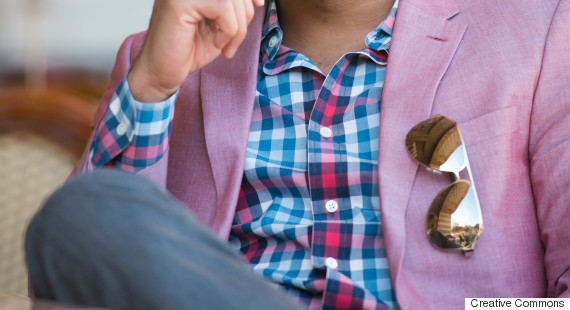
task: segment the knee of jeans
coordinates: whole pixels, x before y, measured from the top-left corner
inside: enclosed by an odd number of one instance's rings
[[[79,175],[70,180],[49,196],[43,205],[30,223],[29,230],[40,229],[47,229],[55,227],[60,227],[71,220],[74,222],[89,221],[91,216],[104,217],[129,204],[124,202],[136,197],[155,196],[164,195],[164,191],[150,181],[131,173],[117,170],[103,169]]]

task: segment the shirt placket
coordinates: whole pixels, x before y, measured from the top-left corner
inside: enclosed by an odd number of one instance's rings
[[[351,215],[351,208],[348,190],[347,165],[343,126],[342,122],[345,109],[349,102],[350,93],[347,88],[342,86],[343,73],[349,64],[345,55],[335,66],[325,80],[316,100],[308,125],[308,170],[313,212],[312,257],[313,266],[317,268],[344,269],[348,268],[345,264],[348,260],[351,235],[350,219]]]

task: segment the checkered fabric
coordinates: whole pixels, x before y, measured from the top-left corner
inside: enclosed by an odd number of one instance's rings
[[[378,28],[368,34],[365,40],[368,48],[345,54],[326,76],[305,56],[281,44],[283,35],[278,22],[275,1],[270,1],[263,32],[257,89],[249,137],[242,188],[230,237],[230,244],[240,251],[258,273],[266,276],[313,309],[384,309],[397,308],[383,242],[379,206],[377,169],[380,102],[392,29],[398,2]]]
[[[380,103],[388,52],[398,1],[394,5],[388,17],[364,39],[368,48],[345,54],[326,76],[305,56],[281,44],[283,35],[278,23],[275,1],[269,1],[262,39],[256,97],[247,150],[243,181],[229,243],[241,252],[256,272],[267,277],[312,309],[384,309],[397,308],[383,243],[379,206],[377,166]],[[158,161],[166,152],[174,109],[175,95],[163,102],[151,105],[138,102],[131,96],[126,78],[118,87],[103,121],[98,126],[91,154],[93,166],[114,165],[124,170],[137,171]]]
[[[92,149],[90,155],[91,162],[94,167],[99,167],[107,165],[112,165],[127,171],[138,171],[157,162],[165,153],[167,149],[174,111],[174,103],[178,93],[174,94],[163,102],[150,104],[138,102],[132,97],[126,76],[116,90],[102,121],[97,126]]]

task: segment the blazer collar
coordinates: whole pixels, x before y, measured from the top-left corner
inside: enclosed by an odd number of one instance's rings
[[[235,211],[236,203],[240,188],[243,175],[246,150],[256,88],[258,61],[260,46],[262,26],[266,8],[257,8],[253,19],[249,26],[246,37],[233,58],[228,60],[221,56],[217,58],[210,64],[202,69],[200,73],[200,92],[204,121],[204,128],[207,148],[216,189],[216,208],[212,225],[220,237],[227,238]]]
[[[459,13],[459,8],[455,0],[401,0],[396,18],[382,97],[380,120],[379,147],[379,193],[384,235],[389,263],[396,292],[399,278],[399,273],[405,253],[406,238],[405,216],[418,165],[409,158],[404,141],[408,130],[418,123],[430,116],[438,86],[445,74],[466,30],[468,25],[447,20]],[[413,238],[424,236],[409,236]]]
[[[456,1],[457,0],[432,0],[428,1],[424,0],[400,0],[402,4],[404,1],[408,5],[412,6],[423,12],[434,16],[438,16],[444,19],[449,19],[456,15],[460,12],[460,9]]]

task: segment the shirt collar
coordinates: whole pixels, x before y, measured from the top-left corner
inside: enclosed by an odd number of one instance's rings
[[[267,59],[272,60],[277,53],[281,45],[283,37],[283,34],[278,22],[276,0],[269,0],[268,2],[267,11],[263,27],[261,43],[261,47],[262,59]]]
[[[365,42],[368,47],[373,50],[378,51],[384,51],[388,53],[391,41],[392,33],[397,10],[399,4],[399,0],[396,0],[388,15],[380,24],[377,28],[369,33],[366,37]]]
[[[261,58],[264,62],[268,60],[273,60],[277,54],[282,43],[283,37],[283,33],[279,25],[277,14],[277,6],[275,0],[268,0],[267,11],[263,27],[261,43]],[[392,31],[399,2],[399,0],[396,0],[387,17],[381,22],[377,28],[372,31],[366,36],[365,41],[366,45],[371,49],[379,52],[384,51],[388,53],[391,41]]]

